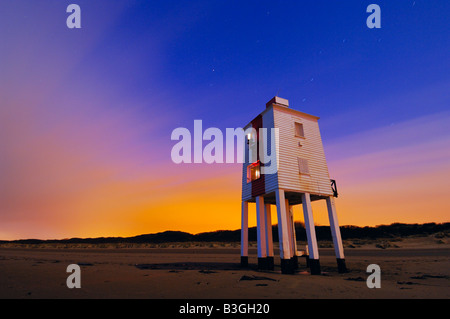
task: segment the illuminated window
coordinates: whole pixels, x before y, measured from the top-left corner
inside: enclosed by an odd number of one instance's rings
[[[305,137],[304,135],[304,131],[303,124],[301,123],[295,122],[295,136],[300,137]]]
[[[249,183],[260,178],[261,176],[260,165],[260,161],[258,161],[254,163],[249,165],[247,168],[247,183]]]
[[[254,147],[255,143],[256,145],[257,140],[256,136],[253,136],[255,135],[251,133],[247,133],[246,138],[247,136],[247,144],[251,145],[250,146],[250,147]]]

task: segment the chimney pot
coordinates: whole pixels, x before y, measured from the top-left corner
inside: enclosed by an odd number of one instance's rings
[[[270,101],[266,103],[266,107],[270,107],[273,104],[282,106],[287,107],[289,107],[289,101],[287,99],[281,98],[277,96],[274,96]]]

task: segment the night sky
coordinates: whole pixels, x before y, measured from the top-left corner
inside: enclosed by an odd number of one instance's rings
[[[397,223],[449,222],[450,156],[450,53],[449,1],[402,0],[390,1],[134,1],[114,0],[30,1],[18,0],[0,2],[0,239],[126,236],[170,230],[197,232],[240,228],[241,164],[174,164],[171,159],[171,132],[178,127],[193,129],[194,120],[201,119],[204,127],[232,128],[244,126],[265,108],[265,103],[276,95],[288,99],[292,108],[318,116],[331,178],[337,179],[340,195],[336,202],[340,225],[366,225]],[[68,29],[66,8],[71,2],[81,6],[81,29]],[[366,6],[375,2],[381,7],[381,29],[368,29]],[[327,225],[326,205],[323,201],[313,204],[316,224]],[[295,207],[295,220],[303,220],[301,208]],[[256,218],[251,206],[250,226],[255,225]]]

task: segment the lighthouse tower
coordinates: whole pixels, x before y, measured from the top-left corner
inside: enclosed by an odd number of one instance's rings
[[[274,257],[272,233],[272,205],[276,205],[280,256],[282,273],[294,273],[297,263],[298,251],[292,209],[294,205],[302,205],[308,244],[310,274],[320,274],[319,254],[311,205],[311,201],[326,200],[331,230],[339,272],[345,272],[346,268],[341,236],[338,223],[334,199],[337,195],[335,180],[330,179],[322,142],[318,124],[318,117],[289,108],[288,100],[276,96],[266,104],[266,108],[245,127],[246,138],[242,180],[242,216],[241,239],[241,266],[248,266],[248,203],[256,202],[258,269],[274,269]]]

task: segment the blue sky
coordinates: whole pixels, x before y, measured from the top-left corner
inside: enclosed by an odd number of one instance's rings
[[[124,92],[151,100],[176,101],[167,105],[167,113],[182,114],[178,120],[186,125],[197,117],[212,125],[222,127],[243,125],[264,107],[265,102],[277,94],[290,100],[293,107],[322,117],[326,121],[334,117],[345,118],[339,129],[323,127],[323,135],[331,137],[353,133],[444,110],[448,107],[449,36],[447,15],[450,5],[447,1],[380,1],[382,29],[369,29],[366,25],[366,8],[370,1],[126,1],[118,16],[104,34],[81,69],[94,67],[101,76],[109,75],[105,80],[124,88]],[[83,25],[83,32],[88,33],[107,17],[109,9],[95,7],[79,2],[88,16]]]
[[[331,176],[338,179],[341,190],[342,223],[363,225],[399,221],[446,221],[449,207],[443,189],[448,189],[450,136],[447,126],[450,101],[450,30],[449,26],[450,2],[441,0],[347,1],[222,1],[40,0],[17,0],[0,2],[0,156],[0,238],[85,236],[132,234],[172,229],[196,232],[239,227],[240,166],[176,166],[170,159],[172,129],[182,126],[192,129],[194,119],[202,119],[204,127],[242,127],[265,109],[265,103],[277,94],[289,100],[292,108],[318,116]],[[72,2],[81,6],[82,29],[68,29],[66,8]],[[368,29],[366,7],[373,2],[381,7],[381,29]],[[367,202],[395,194],[381,211],[359,213]],[[206,223],[204,218],[218,202],[224,217]],[[196,218],[185,219],[183,197]],[[433,214],[424,214],[431,195],[434,199]],[[412,207],[406,199],[412,196],[423,198]],[[393,186],[381,195],[378,191],[391,181]],[[217,202],[202,202],[206,193]],[[168,194],[172,194],[170,207],[165,205]],[[428,196],[422,196],[423,185],[427,185]],[[70,220],[64,214],[78,217],[76,222]]]

